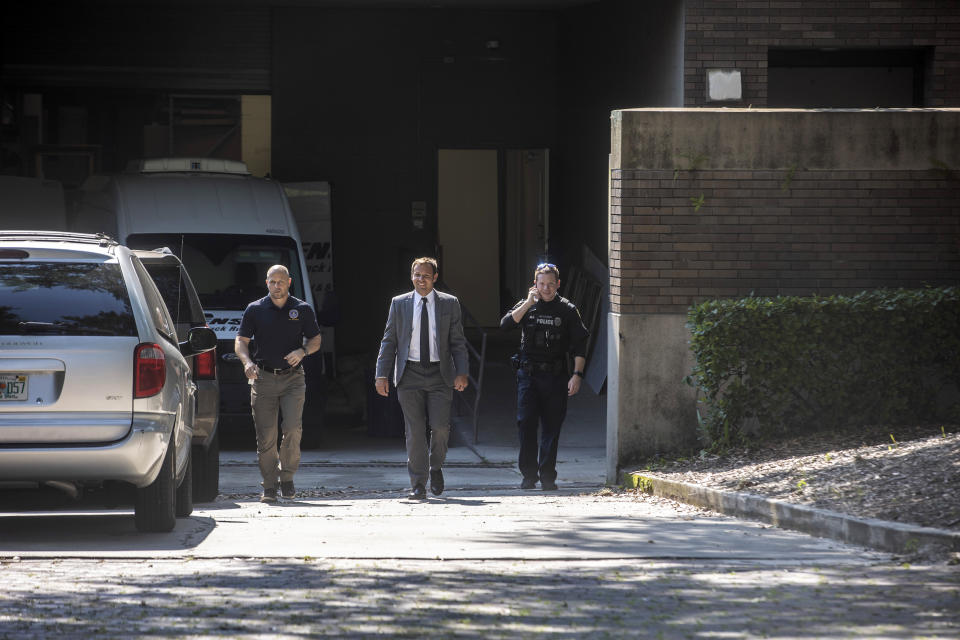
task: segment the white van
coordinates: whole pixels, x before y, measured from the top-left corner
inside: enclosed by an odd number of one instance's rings
[[[167,247],[181,259],[196,287],[209,324],[218,336],[218,378],[220,382],[220,420],[222,436],[239,428],[248,442],[253,436],[248,384],[232,348],[244,309],[251,302],[266,295],[266,270],[275,263],[289,267],[293,281],[290,294],[314,306],[300,237],[282,186],[272,180],[253,177],[243,162],[204,158],[162,158],[133,161],[121,175],[91,177],[82,187],[81,203],[72,225],[75,230],[113,234],[123,244],[136,249]],[[310,401],[322,367],[321,357],[314,364],[312,356],[305,361],[308,389],[304,418],[304,441],[312,440],[307,430],[322,422],[322,398]]]

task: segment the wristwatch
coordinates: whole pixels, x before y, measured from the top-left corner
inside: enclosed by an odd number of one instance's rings
[[[582,378],[584,377],[584,373],[581,371],[574,371],[573,374]]]

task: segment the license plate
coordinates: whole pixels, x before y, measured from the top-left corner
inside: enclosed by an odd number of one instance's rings
[[[0,374],[0,401],[26,401],[28,398],[28,375],[24,374]]]

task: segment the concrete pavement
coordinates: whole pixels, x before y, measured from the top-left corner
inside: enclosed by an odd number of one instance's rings
[[[742,560],[796,564],[820,562],[867,562],[881,558],[834,542],[681,507],[664,500],[637,500],[635,496],[604,496],[569,491],[551,494],[505,490],[453,491],[423,503],[410,502],[390,493],[338,491],[274,505],[260,504],[252,494],[243,499],[223,499],[198,507],[190,518],[180,520],[172,534],[138,534],[128,510],[35,513],[0,516],[0,556],[112,558],[287,557],[512,560],[528,561],[679,558]]]

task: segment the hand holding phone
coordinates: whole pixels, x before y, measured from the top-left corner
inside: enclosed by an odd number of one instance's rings
[[[535,285],[529,289],[528,294],[527,303],[533,304],[539,301],[539,298],[537,294],[537,289]]]

